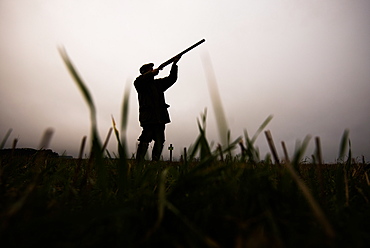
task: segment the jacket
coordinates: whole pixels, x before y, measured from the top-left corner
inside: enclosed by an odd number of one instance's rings
[[[149,124],[158,124],[160,123],[165,124],[170,122],[169,114],[167,109],[169,106],[165,101],[165,97],[164,92],[176,82],[177,78],[178,70],[178,66],[173,63],[170,73],[167,77],[158,79],[154,79],[154,75],[150,73],[143,74],[137,77],[134,82],[134,85],[138,94],[139,110],[139,121],[141,126]]]

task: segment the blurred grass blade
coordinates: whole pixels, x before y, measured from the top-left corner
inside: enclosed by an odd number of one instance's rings
[[[82,159],[85,146],[86,142],[86,140],[87,136],[83,136],[83,138],[82,138],[80,147],[79,156],[79,157],[77,158]]]
[[[0,145],[0,149],[3,149],[7,140],[9,137],[12,131],[12,129],[10,128],[4,137]]]
[[[296,148],[293,159],[292,163],[295,167],[297,169],[302,158],[305,152],[311,138],[311,136],[309,135],[307,135],[304,140],[302,144],[303,145],[299,145],[298,141],[296,147]]]
[[[110,138],[113,128],[110,128],[109,130],[106,138],[102,148],[102,152],[104,152],[107,146],[110,139]]]
[[[98,138],[97,125],[96,109],[91,95],[85,84],[79,75],[79,74],[73,65],[64,47],[59,47],[59,52],[66,66],[72,77],[76,83],[83,95],[85,100],[87,103],[90,110],[90,114],[92,127],[92,131],[93,139],[97,138],[97,140],[100,145],[100,139]]]
[[[316,146],[315,155],[319,166],[321,166],[323,162],[322,155],[322,151],[321,146],[320,137],[315,137],[315,142]]]
[[[191,148],[191,150],[189,147],[190,153],[189,160],[192,161],[199,150],[201,160],[205,159],[211,155],[211,151],[210,147],[206,138],[206,121],[207,109],[205,109],[203,114],[201,114],[201,118],[202,124],[200,122],[198,118],[197,121],[199,131],[199,135],[195,143]]]
[[[41,140],[39,147],[40,151],[42,149],[46,149],[48,148],[51,141],[52,137],[54,133],[54,129],[53,128],[49,128],[47,129],[46,129]]]
[[[131,80],[127,80],[126,86],[123,99],[121,110],[121,138],[119,143],[118,141],[119,156],[118,168],[119,174],[119,182],[121,189],[122,194],[129,188],[130,182],[128,177],[130,172],[130,168],[127,159],[128,150],[127,149],[127,128],[129,109],[130,87]],[[117,130],[115,130],[117,141],[119,137]]]
[[[282,148],[284,153],[285,159],[286,162],[289,163],[290,163],[290,161],[287,149],[284,141],[281,141]]]
[[[264,129],[265,129],[269,122],[272,120],[273,116],[274,115],[269,115],[266,119],[261,125],[253,136],[251,140],[251,143],[254,144],[254,142],[255,142],[257,138],[263,130]]]
[[[13,140],[12,149],[15,150],[16,149],[18,141],[18,138],[16,138]]]
[[[206,114],[207,112],[206,109],[204,115],[202,115],[202,121],[203,125],[200,124],[199,119],[198,122],[198,127],[200,134],[199,133],[198,144],[197,148],[198,147],[200,151],[200,158],[201,160],[205,160],[207,158],[211,155],[211,150],[208,142],[206,138]]]
[[[340,148],[338,158],[340,160],[342,160],[346,151],[348,143],[349,135],[349,131],[350,130],[346,129],[343,134],[342,137],[340,145]]]
[[[114,132],[117,140],[118,146],[118,150],[119,156],[117,165],[118,177],[118,184],[117,182],[118,188],[118,193],[121,197],[122,196],[124,195],[129,186],[128,174],[129,172],[129,166],[127,162],[126,156],[126,152],[125,143],[121,143],[121,140],[118,129],[117,129],[115,120],[114,119],[112,115],[112,123]],[[124,138],[123,141],[125,141]]]
[[[223,146],[227,146],[227,134],[229,130],[228,127],[223,107],[222,103],[217,84],[217,82],[214,70],[211,61],[210,57],[208,53],[204,53],[203,57],[202,55],[202,60],[205,73],[208,83],[208,84],[211,100],[213,107],[218,129],[220,139]]]
[[[123,100],[121,110],[121,123],[120,130],[122,135],[121,139],[126,139],[127,125],[128,121],[129,109],[130,89],[131,84],[130,86],[131,81],[132,80],[128,79],[126,84],[126,88],[125,88]],[[121,140],[122,143],[127,143],[122,141],[124,140]]]
[[[280,162],[276,148],[271,134],[270,130],[266,130],[268,131],[265,131],[265,135],[269,146],[272,154],[275,161],[275,165],[276,164],[280,166]]]
[[[257,138],[260,134],[266,127],[273,117],[273,115],[271,115],[266,118],[266,119],[260,126],[257,130],[255,134],[253,136],[251,140],[246,129],[244,130],[244,134],[246,145],[243,156],[247,158],[247,162],[254,164],[256,164],[260,159],[258,148],[256,148],[255,149],[254,144]]]
[[[346,205],[348,208],[349,204],[349,186],[350,170],[352,159],[352,155],[351,142],[349,138],[348,141],[348,147],[349,145],[348,154],[348,158],[346,164],[346,165],[344,168],[344,175],[345,187]]]
[[[103,195],[106,196],[108,190],[107,185],[108,187],[108,173],[106,168],[103,162],[103,154],[101,141],[98,134],[97,122],[96,109],[91,95],[85,84],[79,75],[77,71],[73,65],[64,48],[59,46],[59,52],[66,66],[72,77],[76,83],[88,105],[90,111],[91,125],[91,143],[92,143],[90,155],[90,159],[93,160],[97,171],[97,183],[103,192]]]
[[[257,148],[256,148],[251,140],[248,135],[247,130],[244,130],[244,135],[246,143],[245,153],[246,159],[247,157],[247,162],[254,164],[258,163],[258,162],[260,159],[259,153]]]

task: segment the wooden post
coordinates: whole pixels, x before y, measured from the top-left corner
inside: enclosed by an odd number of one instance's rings
[[[170,146],[169,145],[168,149],[170,152],[170,162],[172,162],[172,152],[174,148],[171,143]]]

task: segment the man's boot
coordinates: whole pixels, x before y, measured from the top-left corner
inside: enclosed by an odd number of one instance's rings
[[[144,142],[140,142],[137,149],[136,160],[138,163],[142,163],[144,160],[149,144],[150,143]]]
[[[152,161],[159,161],[159,159],[160,159],[163,148],[163,143],[157,142],[155,142],[152,152]]]

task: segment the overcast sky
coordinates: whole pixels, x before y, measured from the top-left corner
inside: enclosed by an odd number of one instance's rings
[[[49,147],[60,154],[77,156],[82,137],[90,134],[90,123],[88,106],[66,68],[57,48],[63,45],[90,91],[97,109],[100,136],[103,141],[112,125],[111,115],[120,123],[121,107],[125,88],[130,88],[128,131],[129,154],[136,152],[137,139],[141,131],[138,121],[137,94],[132,84],[137,76],[141,65],[150,62],[158,65],[203,38],[207,41],[181,58],[179,62],[179,78],[175,85],[165,92],[172,122],[166,127],[166,141],[163,156],[168,157],[168,145],[173,143],[175,159],[179,157],[184,148],[194,143],[198,134],[197,119],[207,108],[207,138],[216,146],[220,141],[205,67],[211,62],[226,120],[232,139],[243,136],[246,129],[251,137],[267,117],[273,114],[273,119],[266,128],[271,131],[280,156],[284,156],[279,142],[285,142],[291,157],[297,142],[302,141],[307,134],[312,136],[306,156],[311,157],[314,151],[314,137],[320,136],[325,162],[331,162],[337,159],[341,137],[345,129],[349,129],[354,157],[370,158],[370,0],[311,0],[190,0],[186,1],[164,0],[34,0],[30,1],[14,0],[0,0],[0,141],[9,129],[13,129],[5,147],[10,148],[15,138],[19,139],[18,147],[38,148],[42,135],[48,127],[55,131]],[[262,132],[256,142],[263,158],[269,151],[265,136]],[[112,135],[108,148],[112,153],[117,151],[115,138]],[[157,77],[168,76],[169,65]]]

